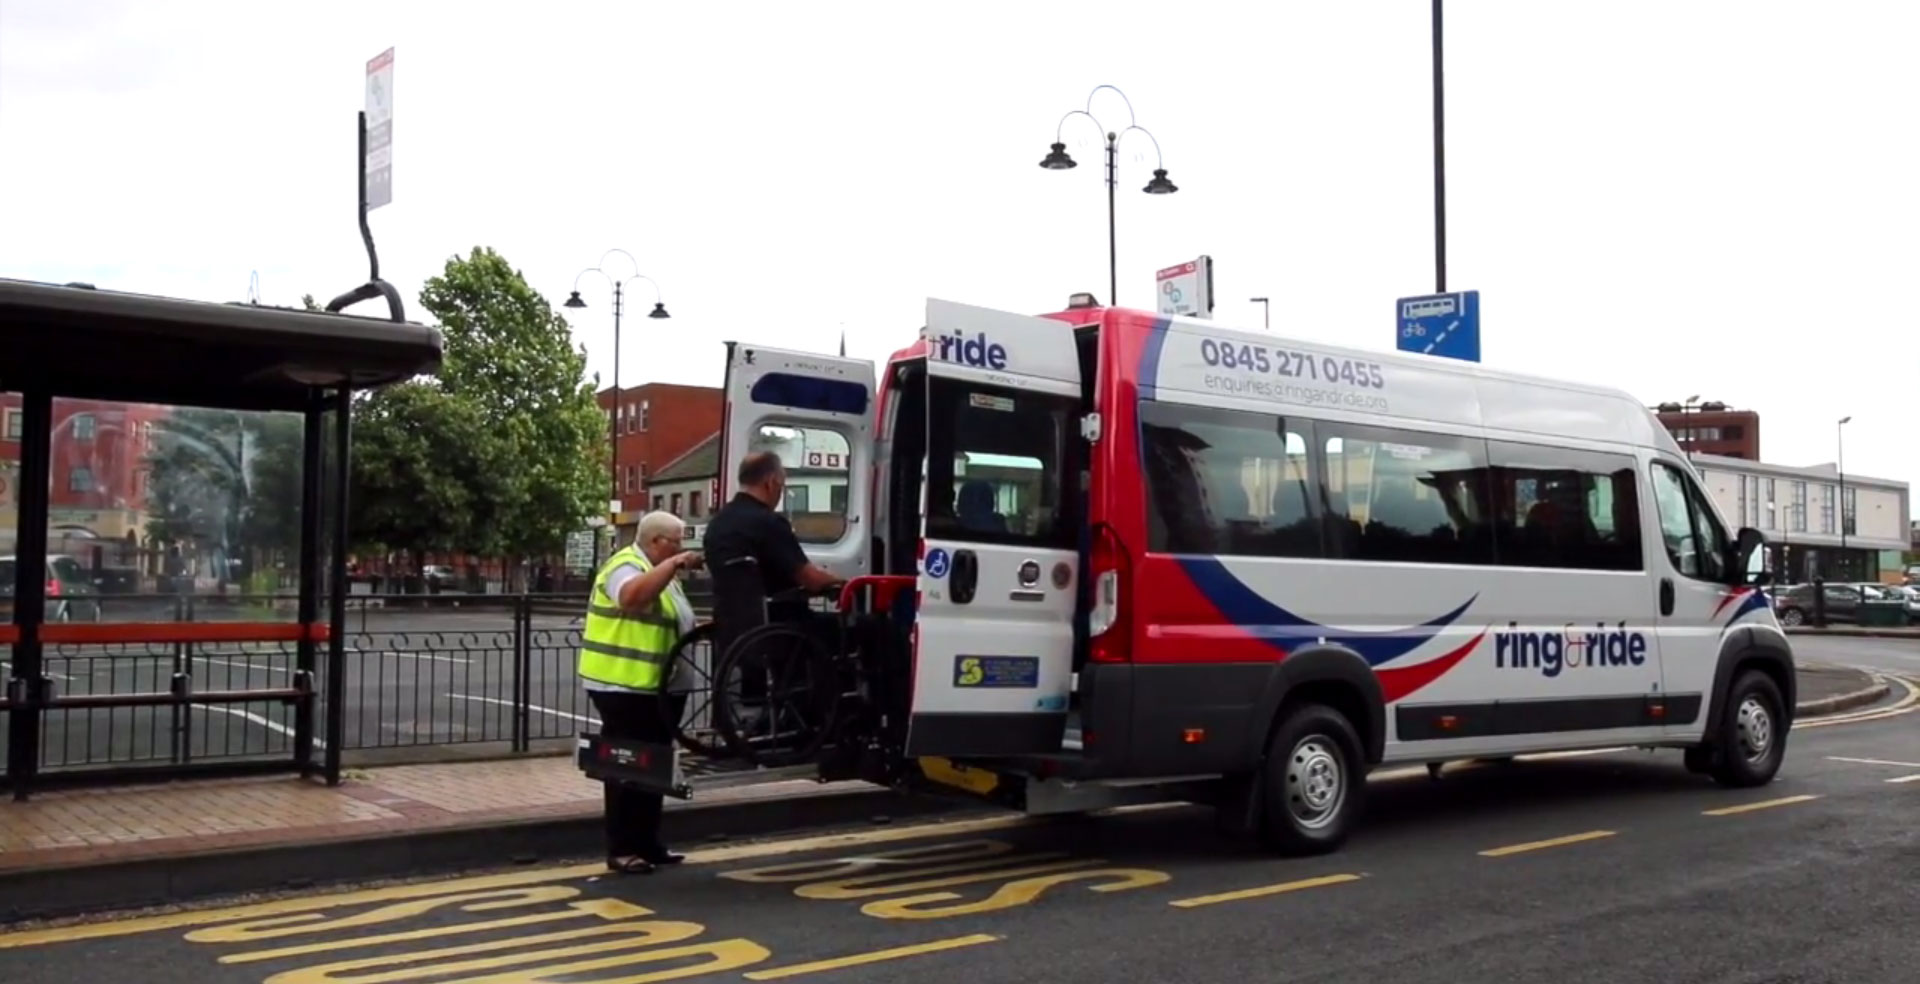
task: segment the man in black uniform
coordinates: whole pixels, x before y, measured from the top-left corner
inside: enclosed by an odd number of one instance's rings
[[[716,654],[723,654],[744,633],[767,622],[771,613],[783,620],[805,618],[805,602],[792,602],[793,611],[769,610],[768,598],[798,588],[817,593],[841,580],[808,560],[787,518],[773,509],[783,499],[787,478],[781,461],[774,452],[755,452],[744,458],[737,473],[737,494],[707,523],[703,544],[705,559],[713,580]]]

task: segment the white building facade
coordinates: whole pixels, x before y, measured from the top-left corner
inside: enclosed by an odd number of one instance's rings
[[[1902,555],[1910,546],[1910,530],[1913,519],[1911,491],[1906,482],[1842,473],[1833,464],[1793,467],[1696,453],[1690,457],[1711,496],[1731,524],[1757,528],[1767,535],[1780,581],[1803,582],[1816,576],[1843,581],[1898,581],[1903,571]]]

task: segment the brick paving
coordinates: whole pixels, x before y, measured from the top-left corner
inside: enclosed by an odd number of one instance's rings
[[[376,835],[601,814],[601,786],[579,773],[570,755],[498,761],[399,766],[351,771],[338,788],[294,777],[186,781],[159,785],[40,791],[26,804],[0,800],[0,871],[218,851],[229,848],[316,842]],[[792,795],[825,788],[816,783],[790,781],[711,791],[698,797],[701,804]],[[669,800],[669,810],[691,805]]]

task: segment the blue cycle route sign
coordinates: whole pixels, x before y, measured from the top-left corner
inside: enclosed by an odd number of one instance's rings
[[[1396,346],[1398,350],[1475,362],[1481,359],[1479,298],[1477,290],[1403,298],[1396,301]]]

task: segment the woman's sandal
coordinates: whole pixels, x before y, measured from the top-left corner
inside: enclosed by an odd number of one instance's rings
[[[607,861],[608,870],[624,875],[641,874],[652,874],[656,869],[655,865],[643,857],[633,856],[623,861],[619,859],[610,857]]]

